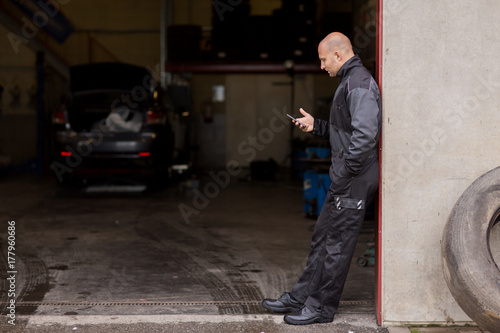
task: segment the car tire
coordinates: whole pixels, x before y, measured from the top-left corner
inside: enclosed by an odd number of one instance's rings
[[[492,332],[500,332],[500,270],[492,255],[489,242],[491,230],[498,221],[500,213],[500,166],[481,176],[470,185],[457,201],[448,219],[443,233],[442,248],[443,271],[446,282],[454,298],[465,313],[481,327]]]

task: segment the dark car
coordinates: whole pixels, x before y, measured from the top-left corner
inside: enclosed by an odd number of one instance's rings
[[[166,180],[171,165],[174,145],[171,127],[164,104],[162,91],[150,72],[144,67],[120,63],[95,63],[70,67],[70,95],[67,102],[53,114],[55,159],[51,166],[60,182],[71,182],[112,176],[116,178]]]

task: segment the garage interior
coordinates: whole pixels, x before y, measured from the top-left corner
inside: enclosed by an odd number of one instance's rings
[[[276,297],[292,286],[302,270],[308,251],[315,216],[321,207],[322,193],[328,186],[328,144],[293,128],[285,114],[297,115],[299,106],[321,118],[327,118],[330,102],[338,82],[320,70],[316,51],[318,42],[331,31],[341,31],[353,40],[354,49],[375,76],[376,0],[277,0],[223,1],[182,0],[144,1],[52,1],[50,6],[38,1],[0,0],[0,20],[0,49],[0,182],[3,220],[16,222],[17,262],[19,271],[17,283],[18,315],[221,314],[266,314],[260,303],[264,297]],[[170,184],[159,187],[122,176],[94,181],[84,178],[78,184],[62,185],[54,173],[55,144],[53,119],[68,93],[70,66],[102,62],[121,62],[146,67],[165,91],[165,103],[176,138]],[[367,213],[339,310],[340,319],[363,313],[376,324],[375,239],[378,213],[375,203]],[[6,313],[6,270],[2,269],[2,314]],[[6,265],[6,237],[2,237],[2,265]]]

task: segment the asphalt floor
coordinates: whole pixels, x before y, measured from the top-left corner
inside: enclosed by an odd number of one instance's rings
[[[270,313],[260,305],[263,298],[273,298],[290,289],[302,271],[308,253],[315,220],[304,215],[301,182],[252,182],[233,179],[226,187],[211,181],[200,182],[199,192],[175,184],[166,188],[134,192],[134,187],[107,183],[78,188],[60,187],[53,178],[28,175],[4,175],[0,180],[0,212],[5,230],[1,230],[2,266],[0,273],[2,290],[0,332],[268,332],[395,332],[377,325],[375,313],[375,276],[373,264],[362,268],[356,264],[357,258],[365,255],[374,239],[375,223],[368,218],[363,225],[338,312],[333,323],[302,326],[290,326],[283,322],[283,316]],[[8,223],[14,221],[15,228],[14,267],[8,267]],[[15,326],[9,316],[9,277],[15,269]]]

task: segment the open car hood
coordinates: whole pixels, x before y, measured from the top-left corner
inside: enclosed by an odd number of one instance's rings
[[[131,91],[135,88],[140,87],[150,91],[152,83],[152,77],[149,71],[143,67],[127,64],[115,62],[108,63],[96,63],[80,65],[70,67],[70,88],[72,93],[101,90],[116,90]]]

